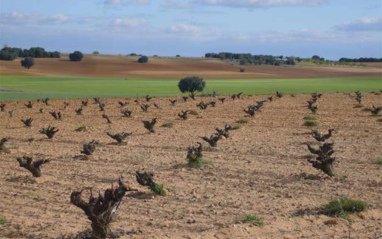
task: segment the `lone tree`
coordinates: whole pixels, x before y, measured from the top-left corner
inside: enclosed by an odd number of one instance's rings
[[[21,66],[25,67],[25,68],[29,69],[35,64],[34,60],[35,59],[31,57],[27,57],[23,60],[21,60]]]
[[[194,99],[194,92],[198,91],[199,92],[203,91],[206,85],[205,81],[201,78],[196,76],[190,76],[180,80],[180,81],[178,84],[178,86],[181,92],[184,93],[188,92],[191,93],[190,97]]]
[[[70,202],[77,207],[81,208],[91,222],[92,232],[92,238],[97,239],[103,239],[107,238],[110,233],[110,223],[113,222],[116,217],[117,211],[121,203],[123,198],[128,191],[136,191],[136,190],[129,188],[124,184],[120,178],[118,182],[118,186],[115,188],[112,184],[112,188],[106,189],[103,195],[99,191],[99,196],[94,198],[91,188],[90,191],[90,195],[88,203],[82,199],[82,192],[88,188],[83,189],[80,191],[72,191],[70,198]]]
[[[147,56],[143,56],[139,58],[138,61],[140,63],[147,63],[149,59],[148,58]]]
[[[69,54],[69,57],[70,61],[82,61],[83,57],[83,56],[82,52],[78,51],[74,51],[73,53]]]
[[[40,166],[51,161],[50,159],[43,159],[33,162],[33,161],[32,157],[23,156],[22,158],[17,158],[17,160],[19,163],[20,167],[23,167],[30,171],[34,177],[41,177],[41,171]]]

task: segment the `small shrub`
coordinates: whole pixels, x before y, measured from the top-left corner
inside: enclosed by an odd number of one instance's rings
[[[331,216],[338,216],[346,218],[349,212],[350,213],[359,212],[363,211],[367,209],[367,205],[365,202],[358,200],[353,200],[346,197],[340,199],[332,200],[327,204],[322,206],[323,213],[328,215]]]
[[[321,123],[319,121],[311,120],[306,120],[303,126],[312,127],[319,126]]]
[[[246,124],[250,121],[247,119],[241,119],[237,121],[236,122],[236,123],[241,124]]]
[[[246,69],[242,68],[241,67],[240,72],[245,72],[245,70]]]
[[[382,158],[381,158],[377,160],[376,163],[377,164],[382,166]]]
[[[247,214],[246,214],[241,221],[243,223],[250,223],[256,226],[263,226],[264,223],[263,223],[262,219],[255,215]]]
[[[166,123],[165,123],[160,126],[162,127],[171,128],[177,123],[173,121],[171,121]]]
[[[4,217],[0,217],[0,225],[5,225],[7,223],[7,219]]]

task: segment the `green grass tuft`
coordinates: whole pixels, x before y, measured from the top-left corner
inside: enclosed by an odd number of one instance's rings
[[[244,214],[244,218],[240,221],[243,223],[250,223],[256,226],[263,226],[263,222],[262,219],[255,215],[246,214],[245,216]]]
[[[177,123],[173,121],[171,121],[166,123],[165,123],[160,126],[162,127],[171,128]]]
[[[201,158],[197,158],[196,160],[189,160],[188,162],[188,166],[191,168],[200,168],[204,163],[205,165],[205,161]]]
[[[382,166],[382,158],[378,159],[377,158],[376,164],[377,164]]]
[[[163,188],[164,190],[164,185],[162,184],[156,184],[154,188],[151,190],[154,192],[159,195],[160,195],[160,194],[162,190]]]
[[[312,127],[319,126],[321,123],[319,121],[311,120],[306,120],[303,126]]]
[[[0,225],[5,225],[7,223],[7,219],[4,217],[0,217]]]
[[[358,200],[353,200],[346,197],[345,197],[338,200],[333,200],[331,201],[327,204],[322,206],[323,212],[323,213],[328,215],[331,216],[339,216],[345,218],[347,217],[348,213],[360,212],[365,210],[366,208],[367,210],[367,205],[365,202]]]
[[[241,124],[247,124],[249,121],[249,119],[241,119],[237,121],[236,122],[236,123]]]
[[[317,120],[317,119],[316,115],[309,115],[303,118],[305,120],[313,121]]]
[[[238,125],[234,125],[232,128],[232,130],[237,130],[241,128],[241,126],[239,123]]]
[[[199,115],[199,114],[196,110],[192,110],[188,113],[191,115]]]
[[[84,125],[81,126],[75,129],[76,132],[87,132],[88,131],[88,127]]]

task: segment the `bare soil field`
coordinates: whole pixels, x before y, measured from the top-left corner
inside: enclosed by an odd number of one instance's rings
[[[196,74],[207,79],[227,79],[231,78],[236,79],[261,78],[311,78],[334,77],[381,77],[382,73],[380,68],[372,67],[326,67],[304,66],[283,67],[271,66],[243,66],[231,65],[216,59],[194,58],[149,58],[149,63],[145,64],[141,64],[137,62],[138,57],[116,56],[102,56],[86,55],[82,62],[70,62],[66,56],[56,59],[35,59],[35,66],[28,70],[20,66],[20,59],[13,61],[1,61],[0,68],[0,75],[12,75],[64,77],[88,77],[141,78],[181,78],[187,76]],[[240,74],[240,68],[245,68],[246,72]]]
[[[117,219],[111,226],[112,230],[124,230],[131,233],[127,238],[201,238],[205,239],[228,238],[382,238],[382,167],[375,162],[382,157],[382,123],[361,108],[354,108],[356,102],[353,97],[345,94],[324,94],[318,101],[318,118],[322,124],[319,128],[324,132],[330,127],[334,128],[334,134],[330,140],[334,145],[336,159],[334,166],[337,176],[330,178],[316,170],[307,162],[308,151],[305,143],[314,141],[310,134],[311,130],[303,125],[303,118],[310,113],[305,104],[311,95],[286,96],[267,103],[254,118],[246,118],[243,108],[268,96],[245,96],[240,100],[228,100],[223,104],[219,102],[216,107],[201,110],[196,107],[197,102],[211,99],[198,97],[197,101],[179,102],[172,107],[168,98],[153,98],[151,103],[160,104],[161,110],[150,107],[147,113],[142,112],[132,98],[125,108],[133,110],[133,118],[124,118],[120,112],[121,108],[117,102],[124,99],[104,99],[107,113],[113,124],[107,124],[96,104],[89,103],[80,116],[73,111],[81,105],[81,100],[68,100],[70,106],[63,111],[63,100],[51,100],[50,107],[35,101],[32,109],[27,109],[22,102],[7,102],[6,110],[15,110],[12,118],[5,112],[0,112],[0,137],[11,137],[6,144],[10,152],[0,154],[0,218],[6,218],[6,223],[0,226],[0,238],[17,238],[40,239],[74,235],[90,229],[90,222],[82,211],[70,203],[71,191],[93,186],[94,192],[110,187],[121,175],[126,184],[143,192],[143,197],[134,192],[128,193],[118,211]],[[204,143],[204,158],[208,163],[199,169],[190,169],[186,162],[187,147],[203,141],[198,136],[208,136],[214,132],[215,127],[224,127],[225,122],[235,126],[238,119],[248,119],[248,123],[230,133],[230,138],[219,140],[217,148],[210,148]],[[367,211],[351,216],[349,221],[342,218],[332,218],[315,212],[324,204],[344,196],[365,201],[370,205]],[[153,171],[156,180],[171,189],[169,196],[155,196],[147,189],[136,182],[134,174],[136,170]],[[36,179],[27,171],[19,166],[16,157],[30,155],[37,159],[43,157],[53,159],[42,167],[42,177]],[[101,141],[89,161],[76,160],[75,156],[80,154],[83,144],[94,139]],[[126,144],[116,145],[106,132],[118,133],[123,131],[132,133]],[[255,214],[264,220],[264,226],[260,227],[240,222],[244,214]],[[364,94],[363,106],[382,105],[382,95]],[[40,129],[49,125],[57,127],[59,131],[52,140],[39,133]],[[142,120],[149,120],[157,115],[156,133],[151,134],[143,127]],[[187,121],[182,120],[176,115],[182,110],[196,110],[200,115],[190,115]],[[55,120],[48,114],[52,110],[61,110],[63,120]],[[34,118],[31,129],[24,127],[20,119]],[[158,127],[169,121],[177,122],[173,128]],[[87,126],[87,132],[75,132],[79,126]],[[319,176],[308,180],[303,174],[313,174]],[[39,113],[39,108],[44,108],[45,113]]]

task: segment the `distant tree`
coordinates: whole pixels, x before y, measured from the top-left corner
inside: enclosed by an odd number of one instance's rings
[[[93,51],[93,53],[91,54],[95,55],[99,55],[100,54],[99,51]]]
[[[206,85],[204,79],[196,76],[190,76],[182,79],[181,79],[178,85],[179,88],[182,93],[188,92],[193,93],[196,91],[202,92]]]
[[[131,53],[130,56],[137,56],[137,54],[135,53]]]
[[[26,57],[25,59],[21,61],[21,66],[26,67],[24,68],[30,69],[34,64],[34,58],[30,57]]]
[[[69,57],[70,61],[82,61],[83,57],[83,56],[82,52],[78,51],[76,51],[74,52],[70,54],[69,53]]]
[[[154,58],[158,58],[160,56],[156,55],[153,55]]]
[[[286,62],[287,65],[296,65],[295,60],[292,58],[288,58]]]
[[[313,58],[311,59],[316,60],[320,60],[320,57],[317,55],[315,55],[311,57]]]
[[[38,58],[42,58],[47,57],[47,55],[45,49],[40,47],[33,47],[29,49],[31,56],[31,57]]]
[[[52,52],[49,52],[50,59],[51,58],[60,58],[60,52],[56,51]]]
[[[28,50],[29,49],[14,48],[8,47],[4,47],[4,48],[0,50],[0,60],[13,60],[17,58],[18,57],[23,57],[44,58],[60,58],[60,52],[57,51],[53,52],[48,52],[44,50],[46,49],[39,47],[33,47]]]
[[[176,57],[180,57],[179,53],[177,56],[176,54]]]
[[[3,48],[0,52],[0,60],[10,60],[8,61],[16,59],[18,57],[16,53],[8,50],[7,48]]]
[[[139,58],[138,61],[140,63],[147,63],[149,59],[148,58],[147,56],[143,56]]]

